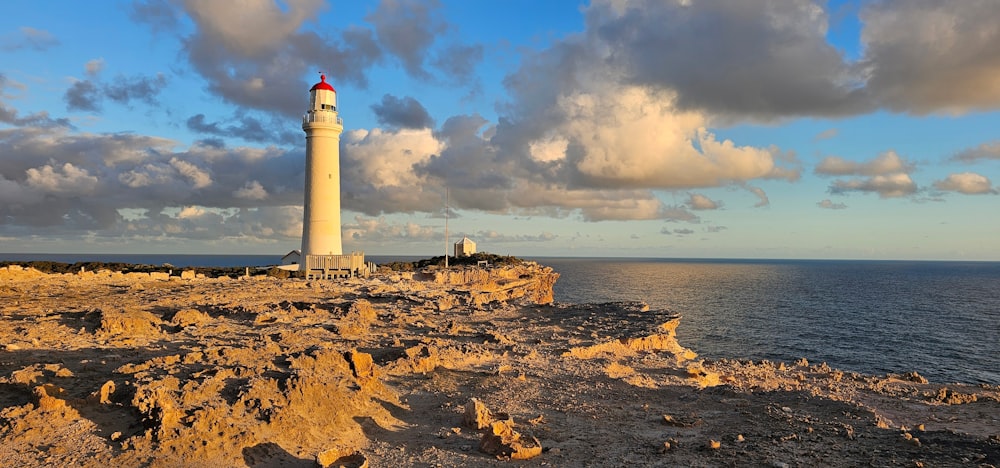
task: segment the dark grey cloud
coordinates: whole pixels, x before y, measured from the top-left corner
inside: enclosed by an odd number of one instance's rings
[[[331,81],[348,81],[365,87],[368,83],[363,72],[380,57],[378,53],[369,49],[371,45],[364,34],[355,33],[347,35],[353,42],[331,43],[322,39],[314,33],[304,33],[290,38],[288,45],[297,49],[290,53],[240,59],[221,49],[222,44],[211,38],[198,35],[188,41],[191,62],[201,75],[208,79],[210,90],[232,103],[260,110],[277,112],[289,116],[301,114],[304,92],[311,84],[296,78],[312,71],[323,71],[331,77]],[[355,46],[363,46],[364,50],[351,50]],[[323,70],[312,70],[320,63]]]
[[[621,3],[595,2],[586,11],[586,40],[592,44],[585,52],[603,54],[593,58],[605,60],[611,68],[619,70],[628,82],[677,92],[677,105],[683,108],[700,109],[717,114],[766,119],[794,115],[845,115],[870,110],[873,106],[862,88],[863,82],[847,63],[841,53],[826,41],[827,13],[811,0],[768,1],[758,0],[747,1],[709,0],[693,2],[665,2],[658,0],[635,0]]]
[[[25,49],[41,52],[60,44],[59,39],[50,32],[30,27],[25,26],[19,28],[17,33],[11,33],[4,36],[0,41],[0,50],[8,52]]]
[[[864,25],[861,38],[866,52],[859,65],[868,76],[866,85],[870,94],[876,97],[881,105],[894,111],[917,114],[940,113],[956,113],[1000,108],[1000,83],[996,78],[1000,73],[1000,31],[995,22],[1000,15],[1000,2],[993,0],[969,0],[958,2],[942,2],[934,0],[885,0],[866,4],[861,10],[860,19]]]
[[[129,16],[133,21],[150,25],[155,32],[167,32],[172,31],[177,27],[180,22],[180,18],[179,13],[174,1],[166,0],[140,0],[132,2],[128,5],[127,10]]]
[[[104,86],[103,93],[107,98],[120,104],[127,105],[134,101],[141,101],[154,106],[157,102],[156,98],[163,88],[167,83],[166,77],[162,73],[154,76],[142,76],[128,77],[120,76],[116,77],[114,81]]]
[[[667,227],[663,227],[660,231],[661,234],[668,235],[672,235],[685,236],[690,235],[695,233],[695,231],[690,229],[684,228],[676,228],[672,229]]]
[[[393,128],[410,128],[415,129],[430,128],[435,125],[434,120],[423,106],[415,98],[408,96],[401,98],[386,93],[380,102],[371,106],[380,124]]]
[[[301,144],[303,138],[301,133],[286,130],[287,122],[271,118],[265,120],[247,115],[235,115],[225,121],[233,123],[209,122],[204,114],[198,114],[187,119],[186,125],[189,130],[200,133],[218,137],[239,138],[245,141],[257,143],[273,143],[287,145],[294,145]]]
[[[158,74],[154,76],[139,76],[127,77],[119,75],[111,83],[104,83],[96,77],[91,79],[75,81],[64,93],[64,98],[68,110],[96,112],[101,110],[103,100],[107,99],[122,105],[129,105],[136,101],[142,102],[154,106],[158,104],[157,98],[168,81],[164,74]]]
[[[75,111],[95,111],[99,110],[100,91],[95,83],[89,80],[82,80],[74,82],[64,93],[64,99],[67,105],[67,109]]]
[[[444,72],[448,79],[457,83],[466,83],[474,78],[475,68],[483,59],[484,55],[484,46],[478,45],[455,45],[448,47],[441,51],[433,63],[436,68]]]
[[[967,163],[974,163],[983,160],[1000,160],[1000,141],[984,143],[975,147],[965,149],[952,156],[951,160]]]
[[[382,0],[376,10],[365,18],[373,25],[381,45],[390,53],[399,59],[407,73],[414,77],[426,79],[431,76],[424,66],[430,48],[437,36],[444,34],[449,27],[438,12],[441,6],[438,0]]]

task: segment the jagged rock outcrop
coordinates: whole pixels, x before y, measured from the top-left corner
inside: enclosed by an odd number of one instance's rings
[[[396,292],[406,294],[411,300],[428,303],[438,310],[448,310],[459,305],[474,307],[480,307],[488,304],[514,302],[541,304],[547,304],[553,302],[553,287],[560,275],[549,268],[530,261],[510,266],[476,267],[465,266],[448,269],[427,269],[414,273],[390,273],[379,276],[386,283],[380,287],[373,288],[372,292],[382,294]]]

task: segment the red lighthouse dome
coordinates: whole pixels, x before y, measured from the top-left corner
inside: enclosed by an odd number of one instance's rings
[[[321,73],[321,81],[313,86],[309,91],[322,90],[326,90],[336,92],[332,85],[326,82],[326,76]]]

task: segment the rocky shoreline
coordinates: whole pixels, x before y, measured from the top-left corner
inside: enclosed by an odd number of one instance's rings
[[[823,364],[701,360],[675,338],[682,319],[671,311],[651,310],[642,303],[553,304],[551,291],[559,273],[530,262],[515,265],[379,273],[368,279],[310,281],[263,276],[214,278],[195,272],[120,272],[103,270],[48,274],[12,265],[0,268],[0,466],[507,466],[511,463],[550,466],[1000,466],[1000,387],[930,383],[917,374],[875,376],[839,371]]]

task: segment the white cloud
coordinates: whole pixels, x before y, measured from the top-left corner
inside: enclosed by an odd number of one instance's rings
[[[212,179],[210,174],[196,165],[192,163],[174,157],[170,159],[169,164],[179,173],[189,180],[193,187],[197,189],[208,187],[212,184]]]
[[[529,153],[534,160],[545,163],[559,161],[565,159],[569,141],[561,137],[553,137],[548,139],[532,141],[529,145]]]
[[[248,182],[241,188],[233,192],[233,196],[243,199],[252,200],[263,200],[268,197],[268,193],[264,187],[256,180]]]
[[[881,154],[872,160],[865,162],[854,162],[835,156],[825,157],[816,168],[816,173],[822,175],[832,175],[836,176],[851,175],[867,176],[886,175],[897,173],[908,173],[912,171],[913,165],[907,162],[894,151],[890,150]]]
[[[986,176],[971,172],[965,172],[963,173],[954,173],[942,180],[935,181],[933,185],[937,189],[945,191],[952,191],[967,194],[994,194],[998,192],[993,189],[991,181]]]
[[[59,167],[51,165],[45,165],[39,168],[31,168],[26,171],[26,182],[29,186],[47,193],[62,194],[88,195],[93,193],[98,185],[98,178],[91,175],[86,169],[78,167],[70,163],[66,163]]]
[[[561,114],[558,120],[561,124],[549,130],[551,134],[563,135],[578,152],[567,160],[567,164],[579,175],[580,182],[594,187],[649,188],[671,189],[678,188],[711,187],[759,178],[784,177],[776,167],[773,150],[736,145],[730,140],[718,141],[712,133],[705,129],[707,118],[700,113],[678,111],[672,104],[672,97],[634,86],[617,87],[607,82],[600,93],[578,93],[560,96],[557,109]]]
[[[688,206],[695,210],[714,210],[719,208],[720,204],[703,195],[695,193],[690,193],[687,203]]]
[[[164,164],[156,164],[150,163],[137,168],[120,173],[118,176],[119,181],[129,187],[134,189],[156,185],[165,185],[174,181],[177,171],[171,166]]]
[[[902,197],[914,194],[917,190],[917,186],[908,174],[902,173],[874,176],[869,178],[848,180],[835,180],[830,187],[830,192],[837,194],[855,191],[862,192],[876,193],[882,198],[891,198]]]
[[[177,215],[177,219],[184,219],[199,218],[209,213],[203,207],[193,206],[186,206],[181,209]]]
[[[369,183],[376,189],[395,187],[409,188],[421,185],[425,181],[413,171],[415,165],[426,162],[434,155],[439,153],[444,145],[433,136],[431,129],[402,129],[394,132],[377,129],[369,130],[353,130],[346,133],[343,138],[345,148],[344,157],[350,161],[351,175]]]
[[[224,45],[227,50],[245,57],[250,57],[279,48],[298,30],[304,21],[314,18],[326,4],[321,0],[287,0],[280,4],[270,0],[245,0],[236,5],[230,3],[211,0],[187,0],[185,4],[190,15],[201,28],[201,32]]]
[[[850,179],[838,179],[833,181],[829,188],[830,193],[841,194],[849,192],[859,192],[876,193],[882,198],[894,198],[916,194],[918,187],[909,174],[916,168],[914,164],[910,163],[893,151],[887,151],[868,161],[856,162],[833,156],[824,158],[815,169],[816,174],[823,176],[858,176]]]

